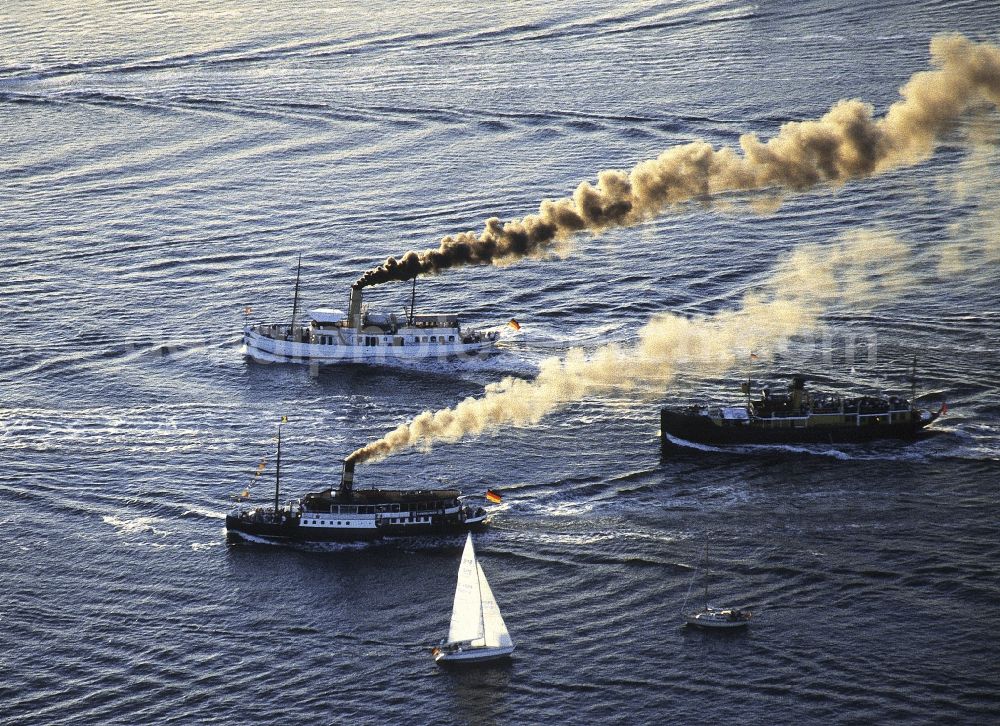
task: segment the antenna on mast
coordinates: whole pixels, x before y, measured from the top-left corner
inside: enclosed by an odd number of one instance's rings
[[[294,337],[294,330],[296,321],[298,304],[301,267],[301,262],[302,256],[300,252],[298,256],[298,262],[295,285],[293,303],[293,307],[291,325],[291,331]]]
[[[275,517],[277,518],[280,506],[279,504],[280,488],[280,475],[281,453],[281,428],[282,424],[287,423],[287,416],[281,416],[278,426],[276,466],[275,473],[275,503],[274,507]]]

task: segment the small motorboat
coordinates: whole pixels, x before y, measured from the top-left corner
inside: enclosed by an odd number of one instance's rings
[[[509,658],[515,647],[482,568],[476,557],[470,532],[467,538],[459,571],[448,637],[431,650],[437,664],[479,663]]]

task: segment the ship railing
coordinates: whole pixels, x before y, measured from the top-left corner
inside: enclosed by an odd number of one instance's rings
[[[475,330],[464,333],[461,339],[463,343],[477,343],[485,341],[494,341],[499,340],[500,336],[499,332],[495,330]]]
[[[307,510],[307,513],[314,514],[330,514],[353,515],[373,515],[382,511],[388,511],[382,507],[391,506],[399,506],[397,505],[330,505],[329,507],[323,508],[318,508]]]
[[[250,509],[242,508],[237,508],[234,512],[240,519],[251,522],[264,523],[280,523],[284,521],[289,517],[293,517],[295,515],[287,509],[282,509],[276,514],[273,508],[267,507],[257,507]]]
[[[327,507],[302,510],[307,514],[334,514],[363,516],[372,515],[419,514],[423,515],[447,513],[453,513],[459,509],[459,505],[432,505],[425,504],[416,506],[393,503],[394,504],[371,505],[331,505]]]
[[[405,327],[410,327],[422,329],[434,329],[438,328],[443,329],[455,329],[460,327],[459,322],[427,321],[416,320],[412,325],[407,324]]]
[[[834,413],[816,413],[794,416],[787,415],[777,416],[756,416],[757,420],[770,425],[780,422],[804,422],[812,418],[835,416],[849,420],[853,418],[858,426],[863,419],[876,419],[886,417],[891,424],[895,415],[910,415],[910,409],[895,409],[889,411],[869,413],[858,413],[850,411]]]
[[[264,337],[276,340],[282,340],[292,342],[309,342],[310,335],[308,327],[298,325],[293,328],[290,324],[272,323],[258,323],[247,327]],[[296,338],[295,333],[300,333],[300,337]]]
[[[871,417],[884,416],[890,414],[908,414],[912,409],[891,409],[884,411],[857,413],[857,410],[833,411],[826,411],[820,412],[812,411],[799,415],[763,415],[757,414],[756,418],[763,420],[781,420],[827,416]]]

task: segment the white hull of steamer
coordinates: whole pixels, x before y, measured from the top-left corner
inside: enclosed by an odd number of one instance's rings
[[[244,328],[243,354],[254,361],[262,363],[290,363],[328,365],[359,363],[391,363],[475,355],[481,352],[493,349],[500,336],[494,331],[482,333],[482,338],[465,343],[456,335],[456,342],[447,342],[448,335],[444,343],[416,341],[418,334],[401,331],[403,335],[387,335],[361,334],[362,344],[357,344],[350,340],[341,341],[338,336],[320,336],[334,338],[333,342],[301,342],[283,339],[287,333],[270,331],[280,328],[287,330],[288,326],[259,326],[249,325]],[[372,339],[378,337],[378,343],[365,343],[365,338]],[[420,331],[419,338],[432,337],[424,331]],[[397,341],[401,336],[402,342]]]

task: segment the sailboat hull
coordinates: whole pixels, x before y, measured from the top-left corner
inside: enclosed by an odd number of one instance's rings
[[[464,663],[481,663],[509,659],[516,647],[512,645],[505,647],[487,647],[473,648],[451,652],[439,651],[435,656],[435,660],[438,664],[445,665]]]
[[[691,617],[687,621],[688,625],[704,629],[723,629],[727,630],[747,627],[750,623],[746,622],[732,622],[706,621]]]
[[[692,613],[686,616],[686,621],[688,625],[706,629],[733,629],[745,627],[749,625],[751,615],[748,611],[708,609],[696,613]]]

